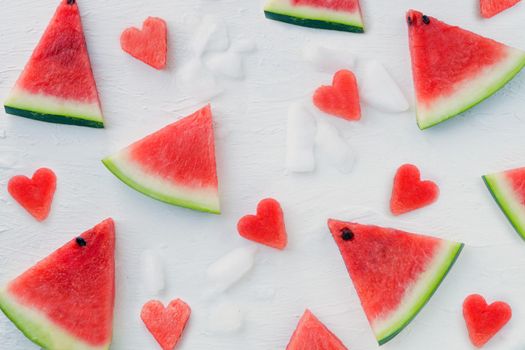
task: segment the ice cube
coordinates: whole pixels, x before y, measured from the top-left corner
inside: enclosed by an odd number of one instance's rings
[[[315,168],[315,155],[314,151],[316,127],[316,123],[312,115],[302,103],[297,102],[290,105],[288,112],[287,135],[286,158],[286,169],[292,172],[312,172]]]
[[[209,315],[208,320],[208,330],[214,333],[230,333],[234,332],[238,330],[242,327],[243,321],[243,314],[241,308],[236,304],[228,302],[223,302],[218,305],[212,309]]]
[[[315,139],[319,156],[323,157],[330,164],[343,173],[348,173],[352,171],[355,163],[355,154],[347,142],[339,133],[336,127],[329,123],[323,120],[319,120],[317,126],[317,131]]]
[[[303,58],[315,68],[319,71],[334,73],[341,69],[353,69],[356,62],[356,58],[352,52],[348,50],[337,48],[328,47],[315,44],[306,46],[303,51]]]
[[[206,52],[213,51],[223,51],[227,50],[230,44],[228,31],[224,22],[218,18],[210,15],[205,15],[194,33],[191,42],[193,51],[199,56]]]
[[[241,279],[243,276],[251,270],[254,264],[255,256],[257,249],[255,246],[247,246],[238,248],[228,253],[210,265],[207,270],[207,277],[214,291],[219,292],[224,291]]]
[[[380,61],[374,60],[360,62],[359,67],[360,76],[359,83],[360,96],[364,102],[372,107],[384,112],[395,113],[403,112],[409,109],[409,103],[397,84]]]
[[[244,77],[244,73],[243,58],[239,53],[229,50],[229,51],[217,53],[212,53],[205,58],[204,60],[207,67],[210,71],[217,75],[226,77],[234,79],[241,79]]]
[[[152,296],[156,296],[163,292],[165,287],[165,283],[164,268],[162,261],[160,257],[155,251],[149,249],[142,252],[140,260],[141,265],[142,283],[144,289],[147,294]]]
[[[195,99],[199,101],[205,101],[221,93],[222,89],[217,83],[214,77],[202,63],[200,59],[193,59],[181,67],[176,77],[176,81],[184,91],[190,94]]]

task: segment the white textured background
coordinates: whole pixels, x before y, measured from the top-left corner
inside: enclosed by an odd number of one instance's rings
[[[354,172],[348,176],[322,165],[312,175],[287,175],[284,169],[286,109],[291,101],[308,98],[316,87],[331,80],[329,75],[317,73],[300,59],[304,43],[322,43],[345,46],[361,56],[381,59],[412,100],[412,87],[404,12],[411,7],[525,50],[525,3],[488,21],[479,19],[475,0],[361,0],[368,31],[363,35],[306,29],[264,20],[261,1],[255,0],[111,0],[79,0],[91,59],[105,114],[107,129],[101,130],[44,123],[3,115],[0,119],[0,283],[9,280],[77,234],[111,215],[117,222],[117,292],[113,346],[114,350],[156,349],[156,345],[139,320],[140,307],[149,297],[140,286],[139,257],[145,247],[159,251],[166,264],[168,286],[164,301],[181,296],[194,310],[180,349],[276,350],[284,349],[300,315],[307,306],[353,350],[376,349],[376,345],[336,247],[325,226],[327,217],[350,218],[357,212],[376,211],[361,221],[393,226],[465,242],[467,246],[454,269],[428,305],[402,334],[382,348],[389,350],[470,350],[460,308],[466,294],[480,292],[490,300],[499,299],[510,302],[515,313],[512,321],[485,349],[525,350],[525,243],[517,236],[484,187],[479,175],[525,164],[525,76],[524,72],[488,101],[457,118],[424,132],[417,130],[413,111],[398,115],[383,114],[365,107],[362,122],[351,123],[328,119],[338,125],[359,156]],[[245,36],[257,41],[258,51],[246,59],[247,77],[243,82],[226,82],[226,92],[212,101],[217,129],[217,153],[223,211],[221,216],[208,215],[156,202],[128,188],[107,171],[99,161],[104,156],[200,107],[178,86],[174,74],[188,59],[192,23],[204,13],[223,17],[233,39]],[[274,195],[284,206],[290,242],[284,253],[261,247],[253,272],[218,299],[205,300],[207,266],[225,253],[246,243],[236,235],[237,218],[254,210],[258,199]],[[0,0],[0,96],[6,97],[54,11],[58,0]],[[118,41],[122,29],[139,24],[149,15],[164,17],[169,24],[170,48],[169,70],[158,72],[122,53]],[[393,173],[403,161],[418,164],[424,176],[439,183],[442,195],[435,205],[397,219],[389,217],[387,206]],[[7,195],[7,179],[16,174],[29,174],[42,165],[56,170],[58,187],[50,218],[42,224],[33,220]],[[207,333],[207,314],[219,299],[239,302],[247,317],[242,331],[231,335],[215,335]],[[0,319],[0,350],[26,350],[34,348],[3,315]]]

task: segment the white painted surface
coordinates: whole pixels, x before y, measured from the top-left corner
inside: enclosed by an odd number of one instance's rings
[[[117,226],[117,294],[113,350],[157,349],[138,316],[146,299],[140,284],[140,254],[146,248],[157,250],[165,263],[167,285],[162,301],[180,297],[190,304],[194,313],[179,349],[271,350],[284,349],[300,315],[308,307],[353,350],[377,349],[336,247],[324,224],[328,217],[353,218],[353,207],[371,208],[381,214],[367,215],[361,220],[463,241],[469,245],[439,291],[413,323],[384,350],[470,350],[461,315],[461,303],[467,294],[478,291],[490,300],[501,299],[513,305],[514,319],[485,349],[524,349],[523,330],[525,322],[525,243],[516,235],[484,187],[479,175],[525,164],[523,129],[525,125],[525,73],[518,76],[502,92],[460,117],[424,132],[417,129],[413,111],[402,114],[386,114],[364,107],[362,121],[354,123],[322,117],[337,127],[360,157],[352,173],[345,175],[330,167],[320,167],[312,174],[285,174],[286,113],[290,102],[308,98],[316,87],[330,80],[330,74],[317,72],[300,58],[304,45],[316,43],[350,48],[360,55],[381,60],[408,96],[413,96],[404,17],[405,10],[413,6],[435,16],[524,49],[525,4],[489,20],[478,19],[475,0],[429,0],[361,1],[368,30],[364,35],[305,29],[263,19],[259,0],[130,0],[126,1],[80,0],[84,25],[107,124],[106,130],[48,124],[10,116],[0,116],[0,130],[5,130],[5,138],[0,138],[0,281],[7,281],[83,230],[112,215]],[[200,107],[175,79],[178,69],[190,60],[192,25],[203,13],[222,17],[230,29],[230,37],[254,39],[258,51],[246,56],[246,78],[243,82],[223,81],[224,93],[212,99],[217,131],[217,148],[223,215],[210,215],[170,206],[146,197],[123,185],[101,165],[100,158]],[[236,303],[245,312],[244,325],[239,333],[215,335],[206,331],[208,314],[218,301],[203,299],[208,265],[241,244],[235,228],[237,219],[252,210],[258,201],[270,195],[282,201],[291,242],[284,252],[261,246],[253,271],[221,297]],[[56,7],[57,0],[0,0],[3,15],[0,24],[0,96],[6,97]],[[441,196],[437,204],[398,218],[388,218],[388,203],[392,177],[398,165],[412,161],[441,186]],[[168,70],[159,72],[121,52],[118,43],[120,32],[127,26],[138,25],[148,16],[160,16],[168,21],[170,46]],[[53,168],[58,175],[58,186],[51,216],[42,225],[33,220],[7,195],[6,183],[14,174],[30,174],[41,165]],[[36,350],[4,316],[0,316],[1,350]]]

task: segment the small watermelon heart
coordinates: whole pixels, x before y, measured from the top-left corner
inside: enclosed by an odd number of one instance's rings
[[[167,58],[167,29],[166,22],[159,18],[153,17],[149,17],[144,21],[142,31],[134,27],[126,29],[121,35],[120,41],[122,49],[132,56],[157,69],[162,69],[166,66]]]
[[[357,83],[355,75],[351,71],[345,70],[341,70],[336,72],[333,78],[332,86],[322,86],[317,89],[314,94],[313,99],[314,104],[322,111],[329,114],[348,120],[355,121],[361,119],[361,114],[360,101]]]
[[[428,205],[436,201],[439,195],[439,188],[433,181],[421,181],[419,168],[411,164],[403,164],[397,171],[395,176],[390,204],[391,212],[395,215],[399,215]]]
[[[480,295],[475,294],[467,297],[463,304],[463,313],[472,344],[479,348],[483,346],[508,323],[512,316],[512,312],[511,308],[507,303],[499,301],[488,305],[485,299]]]
[[[486,18],[490,18],[512,7],[522,0],[480,0],[480,9],[482,17]]]
[[[11,178],[8,184],[8,190],[12,197],[38,221],[43,221],[49,214],[53,198],[56,188],[56,176],[52,170],[47,168],[39,168],[33,175],[31,179],[22,175],[18,175]]]
[[[259,202],[256,215],[247,215],[240,219],[237,226],[239,234],[245,238],[274,248],[283,250],[287,244],[287,235],[284,221],[284,217],[282,209],[279,203],[275,199],[267,198]]]
[[[143,307],[141,313],[141,318],[146,326],[163,350],[173,350],[179,341],[189,319],[191,313],[191,309],[185,302],[180,299],[172,300],[166,309],[160,301],[152,300],[146,303]]]

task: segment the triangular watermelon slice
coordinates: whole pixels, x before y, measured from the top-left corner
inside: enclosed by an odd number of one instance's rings
[[[60,248],[15,279],[0,290],[0,308],[29,339],[45,349],[62,350],[108,350],[111,341],[115,285],[114,284],[114,258],[115,236],[113,219],[107,219]]]
[[[404,329],[430,299],[456,260],[463,247],[463,244],[382,227],[339,221],[330,219],[328,223],[331,232],[338,246],[372,329],[380,346],[389,341]]]
[[[220,210],[213,129],[211,107],[208,105],[193,114],[167,126],[156,132],[134,143],[112,156],[102,159],[105,166],[122,181],[139,192],[161,201],[171,204],[207,212],[219,214]]]
[[[449,25],[429,16],[424,15],[420,12],[412,10],[407,13],[413,74],[417,104],[417,121],[420,128],[425,129],[451,118],[479,103],[493,94],[501,88],[517,74],[525,65],[525,52],[510,47],[490,39],[478,35],[458,27]]]
[[[103,119],[97,90],[91,67],[83,31],[79,10],[75,0],[61,0],[56,12],[22,73],[4,104],[7,113],[24,117],[48,122],[77,125],[99,128],[103,128]]]
[[[483,176],[484,181],[494,198],[517,232],[525,239],[525,167],[523,167]]]
[[[301,26],[359,33],[364,33],[364,25],[360,7],[359,0],[267,0],[264,11],[267,18]]]
[[[298,325],[291,338],[286,350],[347,350],[343,343],[320,321],[313,314],[310,310],[306,310],[300,320]]]
[[[486,18],[490,18],[512,7],[522,0],[480,0],[480,9],[482,17]]]

